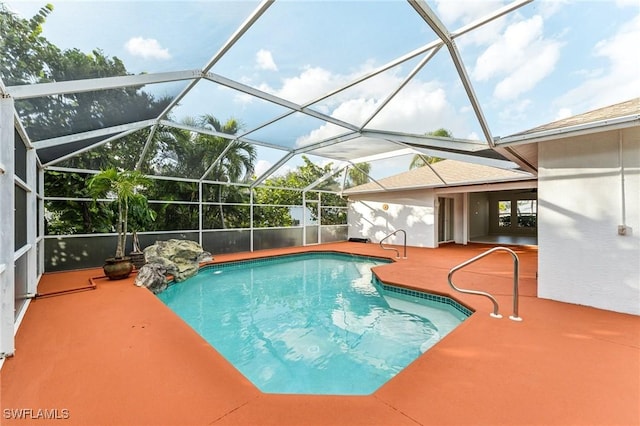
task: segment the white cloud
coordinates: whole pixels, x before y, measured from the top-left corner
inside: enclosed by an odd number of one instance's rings
[[[297,76],[286,78],[282,81],[282,85],[278,90],[265,85],[261,85],[260,89],[297,103],[303,103],[325,94],[332,88],[338,86],[336,80],[338,77],[329,71],[319,67],[307,67]]]
[[[258,160],[254,168],[254,174],[259,177],[263,174],[273,166],[273,164],[266,160],[261,159],[259,160]]]
[[[257,162],[254,168],[254,174],[258,177],[262,176],[266,172],[274,165],[271,162],[260,158]],[[294,169],[290,166],[285,164],[279,168],[273,173],[266,178],[273,177],[284,176]]]
[[[579,85],[559,97],[554,103],[559,109],[566,108],[577,111],[585,111],[609,105],[640,96],[640,63],[636,54],[638,42],[640,38],[640,13],[620,27],[618,32],[610,37],[597,43],[593,49],[593,54],[598,57],[606,58],[610,65],[602,72],[585,72],[585,76],[590,76]]]
[[[559,109],[556,115],[555,120],[560,120],[566,118],[571,117],[573,114],[570,108],[562,108],[560,109]]]
[[[494,89],[494,97],[503,100],[515,99],[521,94],[532,90],[537,84],[554,70],[560,56],[561,43],[543,38],[543,21],[541,16],[537,15],[530,19],[518,22],[508,26],[505,31],[503,36],[485,50],[477,59],[472,75],[477,81],[485,81],[496,78],[501,78]]]
[[[256,63],[258,68],[264,70],[277,71],[278,68],[274,61],[272,54],[269,50],[261,49],[256,53]]]
[[[537,1],[537,10],[544,18],[548,18],[556,13],[563,7],[570,4],[572,0],[543,0],[538,3]]]
[[[618,7],[624,7],[629,6],[638,7],[638,5],[639,5],[637,0],[616,0],[615,2]]]
[[[494,0],[492,1],[462,1],[438,0],[436,8],[439,16],[444,23],[448,25],[455,24],[463,25],[489,14],[502,6],[502,2]]]
[[[498,116],[501,122],[508,123],[508,127],[514,128],[520,130],[523,128],[521,123],[526,122],[529,114],[529,109],[533,103],[531,99],[519,99],[513,102],[506,103],[502,109],[498,114]]]
[[[444,126],[460,137],[469,134],[474,130],[468,127],[468,117],[474,113],[470,108],[456,109],[448,102],[446,86],[436,81],[423,81],[415,77],[407,86],[403,88],[367,126],[368,128],[392,130],[422,134]],[[406,70],[394,69],[362,82],[313,105],[314,109],[337,119],[363,126],[379,106],[404,80]],[[275,87],[265,83],[258,85],[259,89],[297,103],[305,104],[357,79],[375,69],[375,63],[366,62],[349,74],[338,74],[321,67],[305,67],[296,75],[281,80],[280,85]],[[296,146],[303,146],[349,132],[347,128],[327,123],[310,130],[296,139]]]
[[[547,76],[552,73],[559,58],[560,53],[558,45],[542,46],[537,56],[532,57],[525,63],[521,64],[519,68],[515,69],[512,74],[505,78],[497,84],[494,91],[494,95],[498,98],[504,100],[513,99],[517,98],[520,94],[528,92],[532,89],[543,79]]]
[[[133,37],[126,42],[124,48],[132,55],[141,57],[145,59],[170,59],[171,57],[168,49],[162,48],[159,42],[155,39],[150,38],[146,39],[142,37]]]
[[[326,123],[306,134],[296,139],[296,146],[299,147],[308,145],[312,143],[327,139],[348,132],[348,130],[344,128],[331,123]]]

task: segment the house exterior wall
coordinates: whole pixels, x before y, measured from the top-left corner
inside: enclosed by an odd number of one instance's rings
[[[633,128],[539,143],[538,218],[539,266],[538,293],[539,297],[615,311],[640,315],[640,127]],[[618,226],[623,224],[623,214],[626,218],[626,225],[631,227],[630,235],[618,236]],[[620,149],[625,173],[621,172]]]
[[[363,195],[353,195],[349,197],[348,223],[349,225],[348,238],[367,238],[376,243],[390,233],[399,229],[404,229],[407,234],[407,245],[421,247],[437,247],[436,235],[436,211],[433,190],[421,190],[419,191],[408,191],[383,193]],[[386,240],[390,244],[403,244],[402,235],[398,234]],[[387,210],[383,209],[386,204]]]

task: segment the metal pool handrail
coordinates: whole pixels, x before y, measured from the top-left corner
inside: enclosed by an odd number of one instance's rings
[[[396,253],[396,258],[400,257],[399,251],[395,248],[391,247],[386,247],[382,244],[386,239],[392,236],[393,236],[399,232],[402,232],[404,237],[404,245],[403,258],[405,259],[407,258],[407,254],[406,231],[402,229],[398,229],[384,237],[379,243],[381,248],[385,250],[394,250]]]
[[[498,302],[493,296],[486,292],[467,289],[462,289],[455,286],[452,281],[452,277],[455,272],[467,266],[496,251],[506,251],[512,256],[514,264],[514,271],[513,314],[509,318],[515,321],[523,321],[518,315],[518,305],[519,259],[517,255],[512,249],[504,247],[495,247],[481,254],[458,265],[451,269],[448,275],[448,283],[453,289],[462,293],[484,296],[490,299],[494,305],[494,309],[490,316],[497,318],[502,318],[502,315],[498,313],[499,309]]]

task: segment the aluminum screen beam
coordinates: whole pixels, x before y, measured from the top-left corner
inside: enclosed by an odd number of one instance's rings
[[[115,126],[101,129],[54,138],[33,142],[36,149],[48,148],[66,144],[96,137],[106,136],[131,130],[137,130],[154,125],[157,121],[154,119],[150,120],[145,120],[138,122]]]
[[[298,104],[246,85],[213,73],[208,73],[203,77],[208,80],[250,95],[270,102],[297,112],[299,112],[339,126],[354,131],[358,130],[357,126],[337,119],[331,116],[321,113]],[[278,118],[283,118],[291,114],[287,113]],[[251,134],[252,130],[245,134]]]
[[[280,168],[284,164],[288,161],[295,155],[293,152],[289,152],[264,173],[253,182],[250,187],[252,189],[259,185],[272,174]]]
[[[448,49],[460,79],[464,87],[472,107],[473,108],[486,140],[490,147],[494,147],[493,137],[491,133],[487,122],[467,73],[461,56],[453,40],[453,38],[444,25],[424,0],[408,0],[411,5],[445,44]]]
[[[376,110],[369,117],[361,126],[361,129],[365,128],[369,122],[375,118],[382,110],[415,76],[429,61],[440,49],[440,45],[438,47],[431,50],[405,78],[397,88],[383,100]]]
[[[77,150],[65,155],[59,157],[44,164],[43,166],[46,167],[53,165],[80,154],[91,150],[95,148],[103,145],[107,143],[121,138],[131,134],[139,129],[131,129],[108,138],[90,145],[81,149]]]
[[[111,77],[56,82],[27,85],[11,86],[7,88],[10,94],[16,99],[25,99],[56,95],[98,91],[151,84],[194,79],[201,75],[200,70],[187,70],[183,71],[149,74],[145,74]]]
[[[426,148],[432,147],[438,149],[474,152],[488,149],[484,142],[464,139],[452,138],[446,138],[427,135],[415,135],[396,132],[376,130],[362,130],[361,136],[413,144],[422,146]]]
[[[511,3],[501,8],[486,16],[476,20],[450,33],[452,40],[458,37],[482,26],[489,22],[499,18],[529,3],[533,2],[533,0],[519,0]]]
[[[0,359],[13,355],[15,350],[14,327],[15,293],[15,287],[14,280],[15,276],[14,245],[15,188],[14,177],[15,166],[14,161],[14,103],[12,97],[0,95],[0,200],[0,235],[2,235],[2,244],[0,244]],[[34,222],[28,226],[35,226]]]
[[[202,77],[202,75],[207,73],[224,55],[249,29],[271,5],[274,0],[264,0],[230,37],[220,49],[204,66],[198,78],[189,83],[187,87],[177,96],[173,100],[158,117],[158,119],[164,119],[173,108],[186,96]]]
[[[295,154],[311,153],[315,150],[330,146],[344,142],[357,138],[361,136],[357,131],[352,133],[344,134],[330,138],[301,147],[294,150]]]
[[[167,120],[160,120],[159,124],[165,126],[172,127],[189,131],[196,133],[205,134],[231,140],[237,140],[265,147],[289,152],[291,150],[285,147],[278,145],[262,141],[246,138],[224,133],[209,129],[188,125]]]

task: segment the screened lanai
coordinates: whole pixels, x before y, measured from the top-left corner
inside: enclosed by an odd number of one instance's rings
[[[415,157],[451,159],[528,173],[535,178],[538,167],[519,154],[515,143],[501,143],[500,135],[508,135],[548,120],[556,112],[543,107],[549,94],[574,84],[571,78],[549,79],[548,62],[535,63],[541,55],[559,62],[561,48],[579,50],[583,35],[557,32],[563,22],[588,22],[609,13],[613,20],[624,18],[624,12],[597,5],[586,13],[579,4],[560,5],[527,1],[509,2],[384,1],[380,2],[215,1],[201,2],[63,2],[51,4],[9,1],[0,3],[3,35],[0,69],[0,180],[2,246],[0,254],[3,311],[0,354],[13,354],[13,334],[43,273],[96,266],[112,253],[116,239],[109,199],[94,201],[86,191],[86,180],[106,167],[141,171],[154,182],[146,192],[153,218],[141,213],[133,227],[143,247],[159,239],[177,238],[194,240],[214,254],[347,240],[348,228],[346,189],[369,182],[385,190],[382,179],[408,170]],[[433,136],[438,129],[446,129],[449,136]]]

